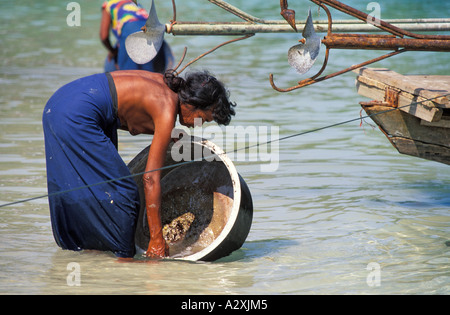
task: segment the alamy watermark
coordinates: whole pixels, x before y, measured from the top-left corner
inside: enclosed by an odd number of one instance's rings
[[[67,15],[66,22],[69,27],[80,27],[81,25],[81,7],[79,3],[75,2],[71,2],[67,4],[66,9],[68,11],[72,11]]]
[[[189,161],[193,160],[220,161],[220,156],[214,155],[206,148],[191,147],[190,137],[208,140],[221,148],[232,161],[249,162],[254,162],[258,164],[261,172],[274,172],[278,170],[279,164],[279,127],[262,125],[258,126],[232,126],[220,127],[216,125],[201,126],[201,119],[195,119],[195,126],[192,130],[186,127],[178,127],[172,130],[172,138],[179,139],[172,148],[171,153],[172,159],[176,162]]]
[[[381,265],[375,262],[371,262],[367,265],[366,270],[370,272],[369,273],[366,278],[366,282],[369,287],[379,287],[381,284]]]
[[[67,270],[70,271],[66,278],[66,281],[67,285],[72,287],[77,286],[81,286],[81,268],[79,263],[74,262],[70,262],[67,266]]]
[[[372,12],[368,15],[367,19],[367,23],[378,25],[380,24],[381,16],[381,7],[379,3],[377,2],[371,2],[367,5],[366,9]]]

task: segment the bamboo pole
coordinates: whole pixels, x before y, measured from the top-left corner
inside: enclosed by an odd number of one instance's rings
[[[294,31],[288,23],[281,21],[265,21],[261,24],[246,22],[185,22],[177,21],[175,25],[167,24],[166,27],[167,32],[176,36],[181,35],[246,35],[258,33],[293,33]],[[394,20],[384,20],[404,30],[414,32],[437,32],[450,31],[450,19],[398,19]],[[346,20],[340,21],[333,21],[332,31],[341,33],[352,32],[383,32],[383,31],[369,24],[358,21]],[[314,25],[316,33],[326,33],[328,29],[328,25],[327,21],[315,21]],[[298,32],[301,33],[306,21],[297,21]]]

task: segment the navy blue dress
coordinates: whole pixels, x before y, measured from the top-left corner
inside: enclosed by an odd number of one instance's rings
[[[98,74],[76,80],[60,88],[49,100],[44,110],[43,118],[50,214],[54,237],[58,245],[62,248],[76,251],[86,249],[110,251],[119,257],[133,257],[135,253],[134,237],[137,218],[140,206],[138,188],[132,177],[115,181],[114,180],[131,174],[117,150],[117,130],[119,126],[117,115],[117,98],[111,88],[112,78],[107,74]],[[94,185],[87,188],[76,189],[88,185]]]

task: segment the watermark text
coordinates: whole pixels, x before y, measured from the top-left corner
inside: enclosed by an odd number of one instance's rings
[[[371,262],[367,265],[366,270],[370,272],[369,273],[366,278],[366,282],[369,287],[379,287],[381,284],[381,268],[379,264],[375,262]]]
[[[223,149],[228,157],[233,161],[248,162],[254,162],[259,164],[261,172],[274,172],[278,170],[279,164],[279,126],[227,126],[223,128],[216,125],[201,126],[201,118],[195,123],[195,127],[191,130],[186,127],[177,128],[172,131],[172,138],[181,139],[172,148],[171,155],[172,159],[176,162],[196,160],[220,161],[221,157],[210,153],[209,149],[195,146],[192,148],[190,140],[192,136],[199,139],[206,139]]]
[[[66,278],[67,285],[72,287],[77,286],[81,286],[81,268],[79,263],[74,262],[70,262],[67,266],[67,270],[70,271]]]
[[[79,3],[75,2],[71,2],[67,4],[66,9],[67,11],[71,11],[68,15],[66,19],[67,25],[70,27],[80,27],[81,25],[81,7]]]

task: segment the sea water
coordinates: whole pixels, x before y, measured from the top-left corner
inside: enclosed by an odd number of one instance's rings
[[[267,149],[278,153],[278,166],[263,173],[261,166],[268,162],[248,155],[235,160],[236,168],[251,190],[254,207],[253,224],[247,240],[241,249],[217,262],[208,263],[171,260],[137,264],[118,264],[114,256],[108,253],[74,252],[60,250],[53,239],[47,198],[40,198],[0,208],[0,293],[7,294],[450,294],[450,167],[446,165],[399,154],[369,118],[280,141]],[[101,72],[106,53],[98,37],[102,1],[80,0],[78,7],[69,1],[2,0],[0,15],[0,205],[46,194],[45,156],[41,117],[46,102],[59,87],[77,78]],[[356,93],[354,72],[330,80],[288,93],[274,92],[269,83],[269,74],[273,72],[276,85],[285,88],[318,71],[323,59],[323,48],[315,66],[307,75],[299,76],[287,64],[287,51],[301,39],[301,34],[263,34],[223,47],[194,64],[190,70],[209,70],[227,85],[233,101],[238,104],[231,126],[276,128],[281,138],[360,117],[359,102],[369,100]],[[448,75],[450,70],[448,53],[409,52],[372,65],[405,74]],[[379,0],[381,18],[437,18],[450,16],[449,1]],[[236,17],[203,0],[177,1],[177,19],[188,21],[239,21]],[[178,62],[186,45],[188,61],[231,37],[200,36],[190,37],[165,35]],[[378,56],[384,52],[332,50],[326,71],[330,73]],[[280,19],[278,1],[230,0],[229,2],[255,16],[266,19]],[[119,132],[119,151],[125,161],[129,161],[151,142],[151,137],[143,135],[133,137],[125,132]],[[326,14],[309,0],[289,1],[290,8],[297,10],[297,19],[306,19],[309,7],[315,19],[326,19]],[[160,22],[167,23],[172,17],[171,1],[156,1]],[[347,0],[346,3],[368,13],[373,12],[368,1]],[[331,9],[334,19],[350,19],[343,14]],[[248,145],[247,140],[239,139],[239,145]],[[145,7],[149,7],[150,1],[142,1]],[[78,21],[75,15],[77,8],[80,14]]]

